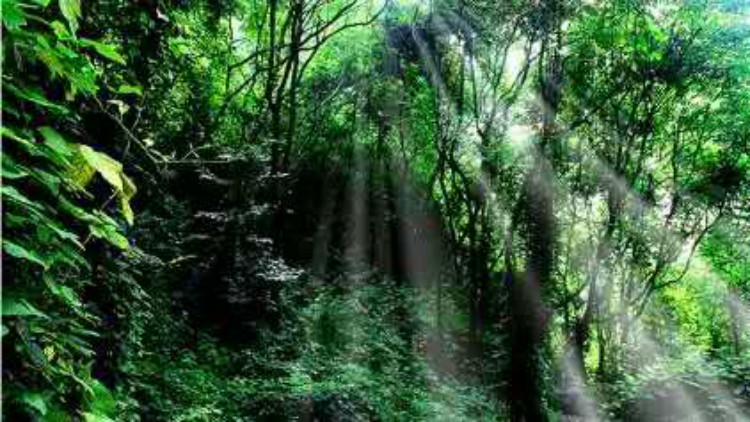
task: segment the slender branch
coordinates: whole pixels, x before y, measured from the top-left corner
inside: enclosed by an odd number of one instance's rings
[[[133,143],[139,146],[153,165],[158,168],[158,163],[165,161],[161,158],[155,157],[150,149],[144,142],[134,135],[120,117],[116,116],[109,112],[101,101],[96,97],[92,97],[100,110],[114,122],[115,122],[125,135],[129,143]]]

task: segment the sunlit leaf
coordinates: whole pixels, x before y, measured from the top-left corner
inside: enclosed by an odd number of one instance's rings
[[[83,412],[84,420],[86,422],[114,422],[113,420],[106,416],[94,413],[87,412]]]
[[[125,59],[120,55],[115,46],[108,44],[87,39],[82,39],[81,42],[82,44],[93,48],[97,53],[106,58],[110,60],[120,64],[125,65],[126,63]]]
[[[122,214],[128,224],[133,225],[134,221],[134,214],[132,209],[128,200],[121,196],[119,198],[119,202]]]
[[[139,96],[142,95],[142,87],[137,85],[121,85],[117,90],[118,93],[123,94],[134,94]]]
[[[39,132],[41,133],[45,140],[47,145],[52,149],[58,153],[64,156],[69,157],[73,155],[75,151],[70,143],[63,138],[61,134],[54,129],[50,127],[45,126],[38,129]]]
[[[90,385],[93,392],[90,402],[90,410],[97,415],[113,415],[116,409],[116,403],[112,394],[106,386],[97,380],[92,380]]]
[[[121,194],[119,196],[120,204],[122,213],[128,223],[131,225],[134,223],[134,214],[130,205],[130,199],[136,194],[137,190],[135,185],[130,178],[123,174],[122,175],[123,189]]]
[[[66,18],[73,33],[77,32],[78,26],[78,21],[81,16],[81,7],[80,0],[59,0],[58,4],[63,15]]]
[[[10,158],[8,154],[4,154],[2,158],[2,177],[5,179],[18,179],[29,176],[26,168],[18,165]]]
[[[128,249],[129,247],[129,241],[122,234],[118,232],[117,227],[112,224],[94,224],[89,226],[92,235],[96,237],[107,241],[113,245],[123,250]]]
[[[15,0],[2,0],[2,19],[3,23],[8,29],[13,30],[17,29],[26,24],[26,16]]]
[[[21,397],[21,401],[36,411],[43,416],[47,413],[47,407],[45,399],[43,395],[39,393],[33,392],[25,392]]]
[[[79,151],[88,164],[93,168],[112,186],[118,191],[123,191],[123,184],[121,176],[122,172],[122,164],[105,154],[94,150],[90,147],[86,145],[78,145]]]
[[[52,293],[59,298],[65,303],[73,308],[78,308],[82,306],[80,299],[75,291],[69,287],[60,285],[55,283],[50,277],[45,277],[45,282],[47,286]]]
[[[4,238],[2,245],[3,245],[3,251],[9,255],[19,259],[23,259],[39,265],[44,268],[48,268],[48,265],[41,256],[38,255],[35,251],[26,249],[22,246],[12,242]]]

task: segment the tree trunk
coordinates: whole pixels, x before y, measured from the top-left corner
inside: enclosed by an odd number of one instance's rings
[[[543,302],[542,290],[552,282],[552,273],[554,265],[554,252],[555,234],[552,195],[550,187],[546,182],[550,170],[548,164],[538,156],[535,170],[529,173],[525,182],[524,191],[519,201],[521,221],[528,251],[526,272],[523,279],[514,278],[511,289],[511,315],[513,320],[511,346],[511,414],[513,422],[546,422],[548,418],[542,403],[543,387],[541,383],[543,374],[541,369],[542,349],[546,332],[549,313]]]

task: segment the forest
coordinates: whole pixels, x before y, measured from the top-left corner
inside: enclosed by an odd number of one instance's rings
[[[750,0],[2,0],[2,422],[750,422]]]

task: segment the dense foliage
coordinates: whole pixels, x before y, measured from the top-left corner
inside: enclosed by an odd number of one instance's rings
[[[2,268],[3,419],[10,421],[86,422],[289,421],[615,421],[652,422],[686,420],[739,422],[750,420],[750,7],[742,0],[430,0],[156,0],[88,2],[77,0],[2,0]]]

